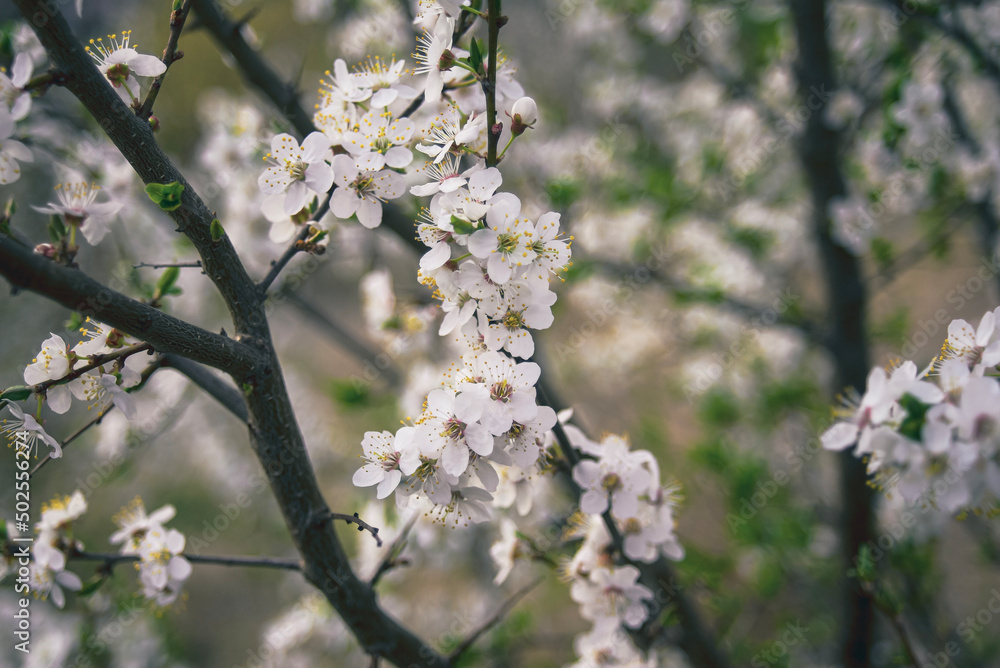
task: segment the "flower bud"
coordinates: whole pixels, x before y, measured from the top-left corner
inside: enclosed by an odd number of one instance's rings
[[[449,71],[454,65],[457,59],[455,55],[449,50],[445,50],[440,57],[437,66],[440,71]]]
[[[528,128],[532,127],[537,120],[537,106],[534,100],[529,97],[522,97],[515,102],[511,109],[512,118],[511,131],[515,136],[519,136]]]

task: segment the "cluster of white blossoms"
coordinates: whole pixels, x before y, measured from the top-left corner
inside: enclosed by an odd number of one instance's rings
[[[93,356],[110,354],[139,343],[118,330],[88,319],[86,323],[90,327],[80,327],[85,339],[71,348],[60,335],[52,334],[43,342],[40,352],[25,369],[22,377],[29,388],[52,382],[41,394],[49,408],[55,413],[62,414],[69,410],[74,398],[87,404],[88,410],[102,410],[112,403],[130,420],[135,416],[135,400],[126,390],[140,383],[142,369],[145,365],[144,355],[134,354],[114,360],[81,373],[67,382],[60,382],[74,374],[76,370],[88,365]],[[40,441],[51,447],[50,458],[61,457],[61,448],[58,442],[45,432],[40,414],[34,415],[25,412],[13,402],[7,401],[7,407],[13,419],[5,419],[2,429],[10,435],[22,430],[28,431],[32,452]]]
[[[929,504],[950,513],[965,510],[995,514],[1000,510],[1000,388],[996,367],[1000,362],[1000,330],[996,325],[1000,307],[984,315],[976,329],[964,320],[952,320],[941,355],[921,372],[913,361],[905,361],[889,371],[876,367],[869,373],[865,395],[850,397],[837,415],[841,418],[821,436],[825,448],[839,451],[855,445],[855,455],[867,458],[868,469],[888,492],[897,492],[908,504]]]
[[[78,591],[82,588],[82,581],[75,573],[65,570],[67,559],[67,551],[81,547],[72,539],[72,523],[81,517],[87,509],[86,501],[81,491],[76,491],[72,496],[57,498],[43,505],[41,517],[35,528],[37,536],[32,549],[33,558],[30,577],[30,587],[35,596],[43,599],[50,598],[57,607],[62,608],[65,603],[65,595],[61,588]]]
[[[17,122],[27,117],[31,106],[31,95],[23,89],[30,79],[34,67],[31,57],[25,53],[19,53],[15,57],[10,74],[0,69],[0,185],[5,185],[17,181],[21,176],[20,162],[32,162],[34,158],[33,153],[24,143],[12,138],[15,134]]]
[[[137,568],[145,597],[160,606],[168,606],[177,600],[181,593],[184,581],[190,576],[192,569],[190,563],[182,554],[186,540],[183,534],[175,529],[168,529],[163,525],[175,516],[174,506],[166,505],[147,515],[142,500],[137,496],[131,503],[120,511],[113,519],[120,529],[110,537],[111,544],[121,544],[121,555],[138,555]]]

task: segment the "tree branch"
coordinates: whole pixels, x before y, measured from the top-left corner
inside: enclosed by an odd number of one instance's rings
[[[799,145],[800,157],[810,189],[813,230],[821,259],[829,309],[830,334],[828,347],[835,366],[837,387],[853,387],[863,393],[870,365],[866,328],[867,295],[857,258],[834,240],[828,212],[829,202],[847,193],[841,163],[841,148],[838,133],[826,126],[820,109],[809,116]],[[789,4],[797,38],[798,54],[795,72],[800,97],[806,101],[818,91],[837,90],[827,32],[827,0],[790,0]],[[868,486],[866,464],[849,452],[840,454],[842,515],[841,524],[844,570],[851,568],[860,547],[874,538],[873,489]],[[871,599],[856,581],[849,585],[843,633],[843,662],[847,668],[865,668],[870,665],[874,611]]]
[[[253,567],[298,571],[302,571],[302,564],[299,560],[268,557],[225,556],[214,556],[187,554],[180,554],[191,563],[228,566]],[[129,555],[110,553],[100,553],[72,550],[68,556],[71,560],[86,561],[99,561],[104,562],[104,568],[110,570],[119,563],[138,562],[141,558],[137,555]]]
[[[81,367],[72,369],[67,375],[56,379],[50,379],[28,387],[34,394],[43,394],[54,385],[68,383],[97,368],[114,361],[124,360],[131,356],[140,352],[152,351],[152,346],[148,343],[141,343],[110,353],[91,356],[88,363]]]
[[[236,60],[239,70],[247,80],[251,84],[263,93],[291,123],[302,138],[314,130],[311,117],[301,105],[295,87],[283,80],[258,53],[246,42],[240,31],[240,26],[227,18],[213,0],[193,0],[194,10],[202,24],[213,36]]]
[[[173,62],[183,57],[183,53],[177,51],[178,41],[193,0],[184,0],[183,4],[180,9],[172,11],[170,15],[170,34],[161,60],[168,70]],[[152,108],[158,95],[167,72],[166,70],[154,79],[141,107],[136,113],[137,117],[143,120],[149,119],[152,112]]]
[[[464,653],[473,646],[480,637],[500,622],[517,604],[522,599],[542,582],[544,578],[539,577],[510,596],[501,606],[494,615],[489,618],[467,636],[448,656],[449,661],[454,662]]]
[[[150,344],[159,352],[176,354],[237,375],[248,373],[263,359],[257,350],[234,340],[204,330],[110,289],[78,270],[65,267],[37,254],[9,237],[0,235],[0,272],[14,288],[25,289],[47,297],[69,309],[98,320]]]

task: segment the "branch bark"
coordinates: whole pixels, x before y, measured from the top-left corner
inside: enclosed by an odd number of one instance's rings
[[[263,468],[301,558],[303,575],[326,596],[356,637],[365,652],[404,666],[447,666],[449,661],[390,617],[378,606],[373,589],[357,578],[328,518],[332,516],[322,495],[291,404],[271,338],[264,308],[264,294],[248,275],[227,236],[215,242],[211,234],[212,213],[154,141],[150,127],[127,108],[88,57],[60,12],[47,0],[15,0],[18,7],[31,24],[55,67],[67,75],[66,85],[96,119],[145,183],[181,182],[185,187],[181,207],[170,213],[180,229],[195,245],[206,273],[213,280],[229,310],[241,344],[215,334],[207,337],[226,350],[238,351],[250,358],[251,366],[232,375],[244,390],[251,444]],[[189,325],[178,341],[148,328],[151,308],[113,294],[114,306],[102,309],[102,320],[149,342],[162,352],[176,352],[196,361],[208,361],[192,334],[200,330]],[[41,270],[60,279],[66,275],[31,261],[33,253],[6,238],[0,248],[20,262],[23,275],[12,280],[34,284],[33,271]]]
[[[812,199],[812,220],[815,238],[821,258],[829,308],[830,331],[827,344],[835,365],[837,387],[853,387],[863,393],[870,365],[866,328],[866,290],[857,258],[833,240],[828,210],[829,202],[847,193],[842,170],[839,135],[824,124],[822,106],[808,117],[799,148]],[[795,70],[799,92],[804,102],[824,91],[833,91],[837,88],[827,35],[826,0],[789,0],[798,44],[798,58]],[[868,484],[865,464],[848,451],[840,454],[842,513],[841,527],[845,571],[852,567],[860,546],[874,537],[873,490]],[[850,586],[845,612],[842,660],[848,668],[862,668],[870,665],[874,608],[870,598],[855,581]]]

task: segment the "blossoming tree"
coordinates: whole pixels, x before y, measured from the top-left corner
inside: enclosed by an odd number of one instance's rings
[[[1000,3],[958,3],[949,10],[888,0],[876,6],[797,0],[760,7],[669,0],[501,5],[497,0],[293,4],[297,20],[329,27],[337,45],[307,105],[259,47],[251,15],[236,21],[212,0],[175,0],[143,42],[166,40],[160,58],[136,46],[132,30],[84,40],[56,2],[15,0],[21,17],[5,34],[10,74],[0,75],[0,182],[13,193],[0,220],[0,271],[10,284],[71,311],[68,335],[47,322],[1,394],[19,494],[74,477],[36,512],[7,518],[2,535],[8,571],[17,576],[16,546],[32,542],[27,589],[57,608],[80,611],[69,634],[47,640],[52,665],[90,665],[135,647],[104,632],[122,620],[107,610],[132,596],[143,610],[197,615],[187,596],[201,569],[292,570],[299,602],[283,611],[251,603],[274,620],[258,646],[238,654],[244,665],[312,665],[331,656],[403,666],[496,665],[888,665],[875,640],[904,663],[938,661],[933,601],[913,572],[945,519],[996,516],[1000,494],[1000,334],[992,304],[976,328],[943,308],[933,312],[942,352],[913,349],[870,370],[877,333],[897,344],[902,317],[867,325],[869,291],[932,253],[945,257],[955,219],[977,219],[991,259],[996,249],[996,124],[974,115],[977,101],[995,98],[1000,66],[986,46]],[[533,16],[590,56],[569,112],[605,118],[598,142],[552,130],[558,102],[539,105],[504,45],[529,34]],[[117,553],[94,548],[102,519],[88,508],[107,505],[131,437],[173,429],[183,402],[196,404],[197,461],[181,462],[156,511],[131,494],[102,530]],[[167,139],[193,58],[179,50],[205,32],[259,98],[204,95],[196,164],[182,172]],[[613,412],[561,403],[575,372],[580,386],[627,396],[632,383],[651,412],[618,436]],[[563,632],[560,624],[516,616],[520,600],[542,585],[574,610],[570,638],[532,656],[531,632]],[[257,463],[241,448],[214,463],[220,515],[186,499],[182,478],[212,467],[207,440],[248,439]],[[694,407],[705,436],[680,460],[663,448],[664,410],[689,412]],[[222,553],[228,527],[246,527],[271,497],[285,527],[280,539],[260,529],[245,554]],[[703,501],[697,522],[722,532],[723,557],[677,528],[684,495]],[[940,642],[946,659],[991,656],[977,629],[959,626]],[[94,432],[110,463],[92,483],[75,440]],[[927,240],[901,253],[894,238],[924,213]],[[688,355],[681,365],[662,358],[665,329]],[[33,180],[55,179],[57,202],[35,197]],[[346,360],[332,373],[319,348],[330,340]],[[824,477],[835,459],[819,450],[839,451],[839,495]],[[994,546],[996,525],[975,520],[976,540]],[[358,287],[366,333],[338,315],[356,308]],[[823,389],[846,392],[830,421]],[[44,606],[35,635],[64,619]],[[344,453],[329,446],[366,420]],[[133,563],[138,576],[123,594],[122,563]],[[477,606],[465,609],[457,593],[468,587]],[[394,44],[414,51],[410,61],[390,55]],[[238,426],[226,431],[216,413],[228,412]],[[288,319],[312,323],[324,343]],[[149,659],[170,653],[159,641]],[[108,270],[118,252],[127,265]]]

